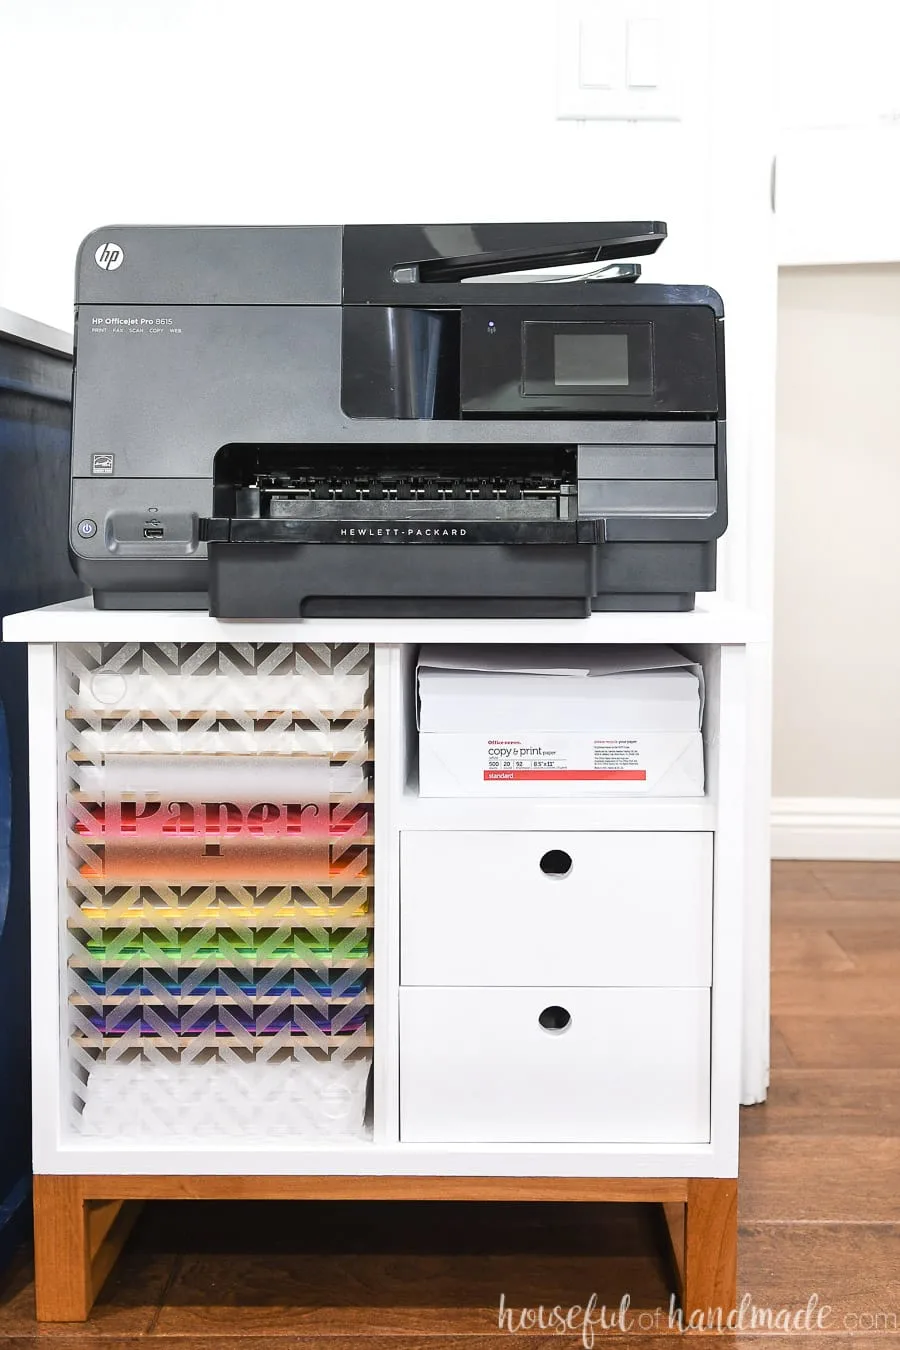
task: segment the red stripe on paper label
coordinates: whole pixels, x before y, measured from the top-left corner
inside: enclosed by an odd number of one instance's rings
[[[521,770],[489,769],[484,771],[484,781],[561,781],[646,781],[646,771],[638,769],[580,770]]]

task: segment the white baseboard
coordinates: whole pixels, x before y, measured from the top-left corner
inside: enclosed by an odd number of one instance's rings
[[[836,798],[774,798],[771,811],[771,834],[772,856],[776,859],[865,860],[900,860],[900,799]]]

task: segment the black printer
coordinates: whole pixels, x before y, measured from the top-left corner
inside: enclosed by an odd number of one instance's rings
[[[77,282],[70,546],[74,566],[101,608],[207,608],[218,617],[397,616],[572,617],[606,609],[686,609],[715,584],[716,541],[726,525],[725,402],[722,301],[710,288],[639,283],[635,257],[655,252],[667,232],[660,222],[578,224],[372,225],[321,227],[112,227],[90,234],[79,251]]]

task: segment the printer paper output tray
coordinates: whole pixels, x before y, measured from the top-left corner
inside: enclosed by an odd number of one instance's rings
[[[394,446],[373,457],[356,447],[255,447],[234,445],[221,450],[215,465],[216,501],[230,513],[202,521],[200,535],[208,546],[211,612],[221,617],[365,614],[389,616],[416,613],[505,616],[583,615],[589,611],[596,570],[593,548],[605,538],[602,520],[577,520],[575,513],[575,461],[572,452],[562,447],[480,447],[475,470],[470,456],[451,446]]]
[[[606,521],[578,515],[578,450],[560,445],[479,446],[475,451],[435,443],[429,447],[395,445],[373,454],[354,446],[227,446],[216,456],[214,497],[221,514],[200,522],[200,540],[208,545],[210,610],[219,617],[378,616],[417,615],[476,617],[582,617],[592,611],[606,551]]]

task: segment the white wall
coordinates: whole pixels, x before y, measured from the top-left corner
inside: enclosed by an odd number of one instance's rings
[[[896,68],[900,7],[889,0],[858,0],[850,17],[832,0],[781,0],[778,7],[779,123],[777,170],[777,239],[781,276],[779,306],[774,804],[773,850],[776,857],[900,858],[900,725],[894,705],[900,647],[893,630],[900,603],[900,557],[894,511],[900,485],[900,406],[896,386],[900,341],[900,244],[896,221],[900,175],[900,89]]]
[[[0,303],[59,326],[71,326],[72,275],[77,244],[90,229],[110,222],[303,223],[393,220],[663,218],[672,237],[648,272],[666,280],[709,282],[708,79],[686,81],[683,124],[584,124],[555,121],[555,7],[551,0],[459,0],[441,8],[407,0],[321,4],[272,0],[6,0],[0,7],[0,110],[5,128],[17,123],[21,134],[2,137],[0,167],[6,200],[0,218]],[[703,0],[689,0],[684,11],[704,13]]]
[[[790,802],[779,806],[778,827],[797,836],[781,838],[779,851],[817,856],[895,852],[900,840],[900,526],[900,263],[871,266],[785,269],[780,272],[776,516],[774,792]]]
[[[852,15],[838,8],[837,0],[778,0],[778,115],[779,127],[777,185],[779,262],[788,265],[876,262],[900,258],[896,216],[900,170],[900,82],[897,78],[897,53],[900,46],[900,6],[893,0],[854,0]]]

